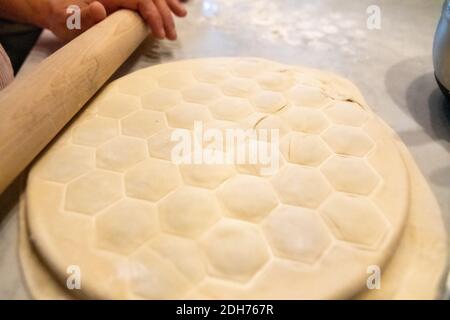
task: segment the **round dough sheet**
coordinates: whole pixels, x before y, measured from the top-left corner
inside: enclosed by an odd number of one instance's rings
[[[438,204],[427,183],[406,147],[399,140],[397,144],[407,166],[411,183],[410,208],[405,228],[398,246],[388,265],[383,268],[381,288],[376,290],[366,290],[358,294],[355,299],[381,300],[392,299],[439,299],[443,296],[447,267],[447,236],[443,221]],[[22,268],[30,294],[35,299],[43,300],[54,299],[76,299],[69,290],[57,282],[30,244],[26,219],[26,201],[22,195],[20,203],[20,238],[19,253]]]
[[[82,276],[82,295],[93,298],[134,298],[157,299],[175,298],[252,299],[307,299],[348,298],[365,288],[368,268],[374,265],[382,267],[394,251],[406,221],[409,201],[409,183],[406,168],[391,136],[368,109],[358,91],[345,80],[330,74],[253,58],[218,58],[186,61],[160,65],[138,71],[112,83],[96,97],[34,165],[29,175],[26,197],[31,238],[37,250],[61,282],[65,283],[67,268],[74,265],[80,268]],[[201,121],[205,128],[280,129],[280,167],[268,174],[262,174],[257,165],[203,164],[177,164],[170,159],[174,144],[170,136],[177,128],[192,133],[195,121]]]

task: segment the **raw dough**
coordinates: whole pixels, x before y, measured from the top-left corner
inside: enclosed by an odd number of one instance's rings
[[[395,250],[406,220],[410,202],[408,172],[390,134],[368,109],[358,91],[345,81],[325,73],[282,65],[259,59],[198,59],[161,65],[136,72],[111,84],[84,112],[34,166],[29,175],[26,198],[31,238],[38,252],[60,283],[65,283],[67,266],[78,265],[83,273],[82,295],[93,298],[229,298],[240,299],[273,298],[299,299],[306,298],[348,298],[365,288],[368,266],[373,265],[383,266]],[[282,168],[270,177],[255,176],[237,167],[214,188],[216,175],[200,175],[179,168],[164,158],[142,153],[142,140],[155,147],[153,137],[175,126],[190,130],[195,119],[202,119],[210,127],[232,126],[282,129],[283,137],[281,152],[285,157]],[[245,112],[227,113],[218,102],[229,97],[251,102],[251,115]],[[130,95],[130,103],[124,103],[124,113],[114,104],[105,103],[123,96]],[[295,153],[297,142],[313,157],[305,158]],[[147,78],[148,92],[132,90]],[[284,79],[285,86],[270,80],[272,73]],[[188,258],[180,260],[174,252],[189,252]],[[306,136],[315,137],[317,143],[303,142]],[[136,111],[135,97],[140,97],[141,104]]]
[[[439,206],[426,181],[406,147],[401,141],[396,141],[408,169],[411,183],[410,196],[411,201],[408,220],[401,240],[395,254],[391,259],[387,267],[383,269],[381,290],[368,290],[358,295],[355,299],[396,299],[401,300],[412,299],[416,300],[429,299],[439,299],[443,297],[448,268],[448,241],[447,234],[441,214]]]
[[[438,205],[431,191],[410,154],[402,142],[398,140],[398,145],[408,170],[412,186],[410,195],[411,203],[407,223],[399,245],[389,263],[382,271],[382,283],[381,290],[365,290],[354,298],[357,299],[437,299],[441,297],[447,269],[447,236]],[[27,231],[26,223],[25,200],[22,195],[20,206],[20,245],[19,250],[22,267],[30,293],[36,299],[75,299],[74,295],[58,283],[31,246]]]

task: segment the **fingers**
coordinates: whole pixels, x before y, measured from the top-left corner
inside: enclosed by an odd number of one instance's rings
[[[61,39],[65,41],[69,41],[76,37],[96,24],[105,19],[107,15],[106,11],[104,7],[101,3],[97,1],[92,2],[88,3],[81,8],[80,15],[80,25],[72,29],[69,29],[66,24],[67,22],[66,18],[62,21],[61,25],[57,28],[52,28],[52,31]],[[66,16],[65,13],[63,17],[67,17]]]
[[[178,17],[182,17],[186,16],[187,12],[183,5],[180,2],[180,0],[100,0],[96,1],[90,0],[84,0],[88,2],[94,1],[90,5],[96,3],[102,6],[104,11],[108,13],[108,14],[115,11],[120,8],[120,7],[138,11],[149,26],[151,28],[153,36],[159,39],[167,38],[171,40],[176,40],[177,36],[174,20],[172,13]],[[97,9],[98,11],[92,13],[92,20],[99,18],[104,19],[103,12]]]
[[[97,1],[93,1],[88,5],[81,9],[81,32],[83,32],[90,28],[94,25],[105,19],[107,15],[106,11],[104,7],[101,3]]]
[[[94,22],[94,24],[99,22],[103,20],[107,17],[107,13],[106,9],[103,5],[103,4],[98,1],[93,1],[93,2],[89,4],[89,12],[88,14]]]
[[[156,7],[157,7],[160,14],[164,23],[165,34],[169,40],[176,40],[177,36],[175,26],[174,20],[170,9],[166,1],[167,0],[154,0]]]
[[[167,0],[167,3],[171,10],[175,15],[179,17],[183,17],[187,15],[187,11],[183,5],[181,4],[179,0]]]
[[[163,20],[156,5],[150,0],[141,0],[138,4],[138,9],[141,15],[150,27],[152,31],[153,36],[159,39],[164,39],[166,36]]]

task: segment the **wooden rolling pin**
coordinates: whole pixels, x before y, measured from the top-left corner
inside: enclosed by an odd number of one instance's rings
[[[72,41],[39,64],[35,70],[29,74],[16,80],[5,89],[0,92],[0,194],[20,174],[120,66],[148,35],[148,31],[146,25],[137,13],[127,10],[120,10]]]

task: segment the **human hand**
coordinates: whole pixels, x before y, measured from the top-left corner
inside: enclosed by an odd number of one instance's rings
[[[60,38],[67,41],[72,39],[104,19],[110,14],[122,8],[138,11],[142,17],[151,29],[153,36],[159,39],[164,39],[175,40],[177,37],[173,16],[184,17],[188,13],[179,0],[47,0],[48,4],[40,19],[42,26],[49,29]],[[81,10],[81,30],[68,30],[66,22],[69,15],[66,10],[71,5],[77,5]]]

